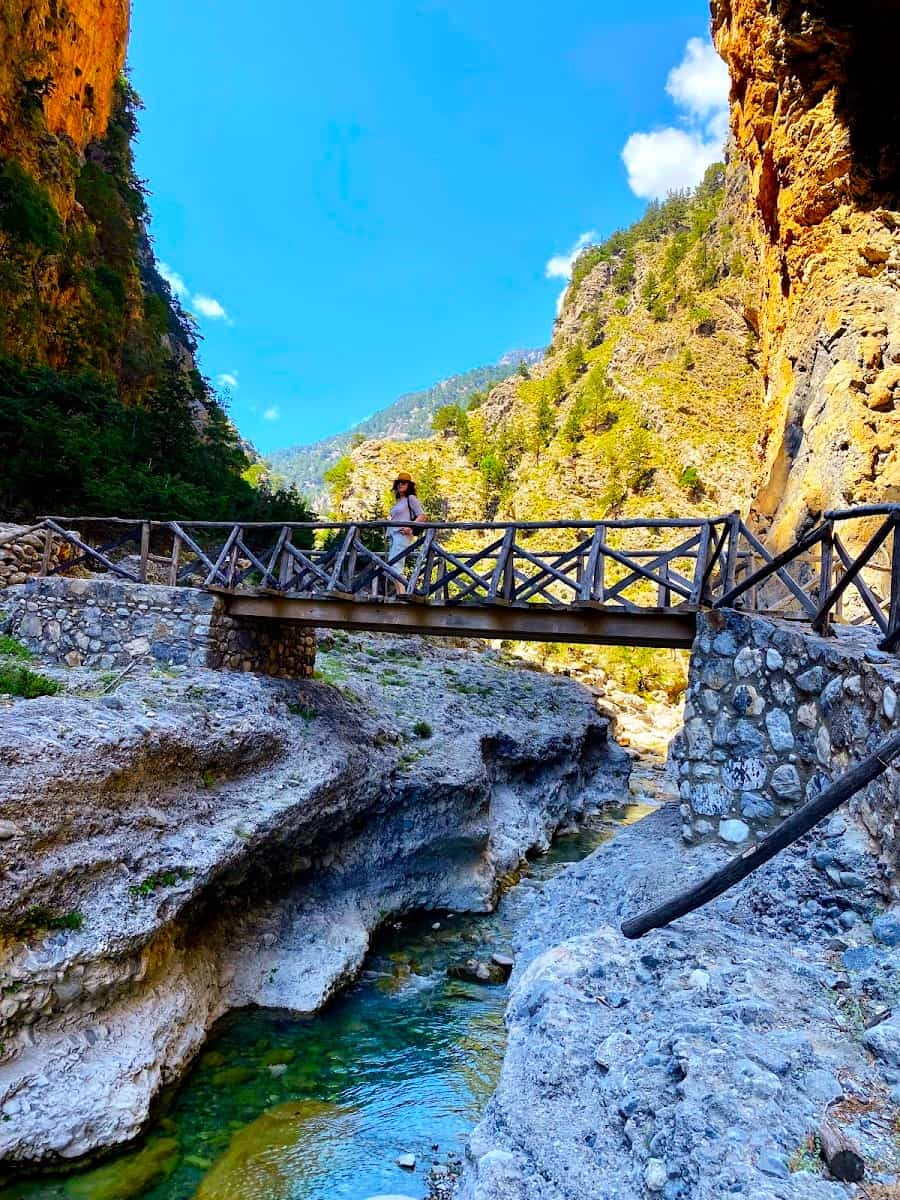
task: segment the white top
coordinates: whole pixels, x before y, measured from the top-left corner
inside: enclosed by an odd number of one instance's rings
[[[411,523],[424,514],[424,510],[418,498],[414,495],[399,498],[390,511],[390,521],[397,521],[407,520]]]

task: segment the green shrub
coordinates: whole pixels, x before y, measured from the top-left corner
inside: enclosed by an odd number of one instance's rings
[[[13,658],[24,660],[30,660],[33,656],[31,651],[23,644],[17,640],[7,635],[0,635],[0,657]]]
[[[177,869],[157,872],[143,880],[140,884],[129,886],[129,894],[135,897],[143,897],[151,895],[161,888],[172,887],[190,878],[192,873],[189,869],[179,868]]]
[[[32,906],[26,912],[13,926],[13,933],[21,938],[26,938],[38,932],[45,930],[80,930],[83,925],[83,916],[79,911],[73,910],[64,914],[56,914],[44,906]]]
[[[134,251],[134,233],[131,215],[113,177],[96,162],[88,161],[83,166],[76,185],[76,197],[96,227],[102,247],[108,258],[120,264],[131,263]]]
[[[697,468],[693,466],[686,466],[679,477],[679,484],[690,496],[695,501],[701,499],[705,493],[705,486]]]
[[[24,666],[6,662],[0,662],[0,693],[30,699],[57,694],[62,689],[59,682]]]
[[[431,737],[433,731],[431,726],[426,720],[421,720],[416,722],[413,727],[413,731],[416,736],[422,739],[427,739]]]
[[[6,160],[0,164],[0,228],[17,242],[26,243],[46,252],[59,252],[63,245],[63,225],[46,189],[38,183],[14,160]]]
[[[102,312],[110,317],[120,316],[124,312],[127,301],[125,284],[121,275],[111,267],[100,264],[91,273],[88,280],[88,285],[93,298]]]

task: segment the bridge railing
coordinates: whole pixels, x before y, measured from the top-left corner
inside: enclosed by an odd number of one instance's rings
[[[858,625],[873,624],[881,633],[880,649],[895,650],[900,646],[900,503],[827,511],[820,522],[780,553],[772,554],[741,521],[739,533],[739,566],[733,586],[715,602],[719,606],[804,616],[816,631],[825,633],[831,620]]]
[[[412,544],[392,556],[385,548],[387,531],[404,525],[391,521],[266,523],[47,517],[28,531],[45,533],[42,574],[62,573],[81,567],[103,570],[130,581],[193,585],[229,591],[377,600],[402,592],[412,601],[445,604],[578,606],[638,612],[730,606],[800,618],[824,632],[831,621],[875,624],[887,650],[900,647],[900,503],[826,512],[818,524],[780,553],[773,553],[735,513],[713,518],[649,518],[539,522],[426,522],[414,524]],[[53,543],[65,549],[58,566],[51,566]]]
[[[201,547],[199,523],[172,525],[176,539],[195,556],[172,576],[201,575],[205,586],[232,590],[250,586],[287,595],[319,595],[369,599],[397,593],[410,600],[448,604],[547,604],[555,606],[594,605],[632,610],[708,604],[724,592],[734,518],[710,519],[654,519],[595,522],[442,523],[425,521],[412,527],[390,522],[293,524],[279,527],[232,526],[214,549]],[[412,543],[395,552],[378,548],[377,537],[396,527],[412,529]],[[297,535],[314,530],[325,542],[324,547],[298,546]]]
[[[146,521],[104,518],[45,518],[31,530],[45,530],[48,539],[43,574],[56,574],[87,565],[133,582],[152,581],[233,590],[272,591],[286,595],[339,595],[371,600],[402,591],[410,598],[436,603],[592,605],[629,610],[709,605],[725,592],[735,573],[737,515],[712,518],[531,522],[423,522],[410,527],[388,521],[368,522],[239,523],[198,521]],[[413,528],[413,543],[394,555],[385,549],[389,529]],[[67,550],[58,567],[50,567],[50,537]]]

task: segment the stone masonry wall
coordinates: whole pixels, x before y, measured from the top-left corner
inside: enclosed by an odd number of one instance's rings
[[[286,677],[311,676],[315,659],[315,630],[281,622],[267,622],[227,616],[216,597],[200,589],[136,584],[110,578],[73,579],[59,576],[35,579],[0,591],[0,630],[14,636],[43,657],[72,666],[115,668],[143,658],[150,662],[249,671]]]
[[[26,527],[0,522],[0,540],[8,538],[18,530],[21,535],[14,540],[4,541],[0,548],[0,589],[25,582],[29,577],[38,574],[42,566],[45,541],[48,535],[52,540],[48,569],[55,569],[59,564],[61,553],[70,548],[59,537],[45,531],[28,532]]]
[[[670,749],[679,766],[684,838],[693,842],[716,836],[740,845],[759,837],[870,752],[897,725],[900,690],[900,657],[878,650],[873,632],[840,626],[835,637],[818,637],[792,622],[725,611],[701,613],[692,654],[683,729]],[[900,771],[891,769],[851,803],[879,847],[891,874],[896,870],[900,805]]]

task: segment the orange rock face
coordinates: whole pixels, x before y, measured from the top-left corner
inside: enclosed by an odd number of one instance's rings
[[[900,34],[898,7],[886,0],[862,0],[851,9],[835,0],[712,0],[714,41],[730,69],[733,154],[748,170],[763,273],[763,303],[760,326],[767,419],[763,445],[768,481],[757,496],[757,512],[775,542],[784,542],[825,509],[854,501],[900,500],[900,110],[892,93],[890,53]]]
[[[129,20],[129,0],[32,0],[28,3],[6,3],[0,16],[0,152],[18,159],[49,186],[65,219],[73,199],[62,172],[51,178],[42,159],[42,138],[48,133],[66,141],[77,154],[104,135],[109,122],[116,79],[124,66]],[[34,109],[41,106],[44,114],[41,120],[34,119]]]

